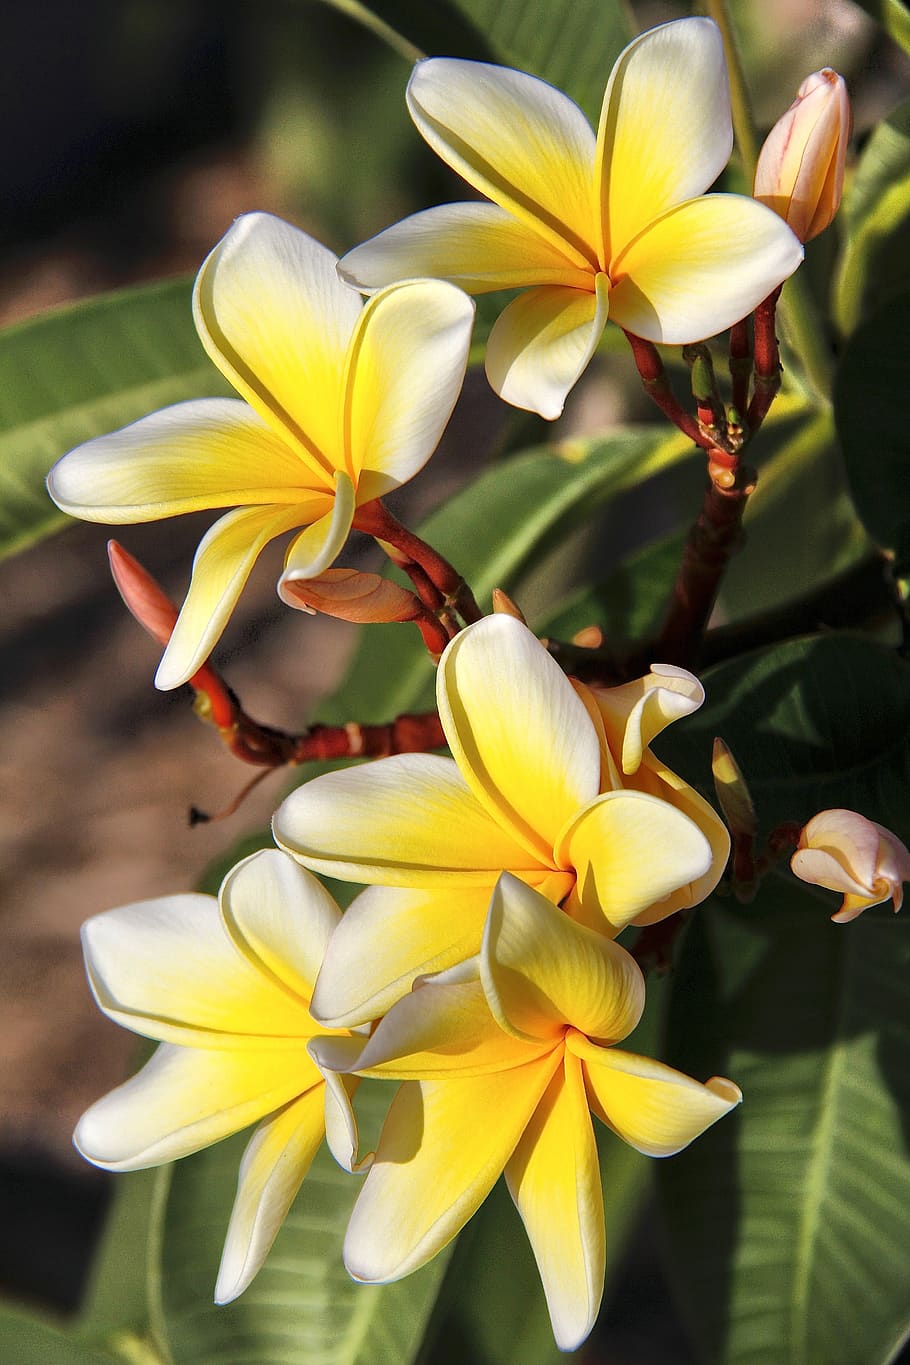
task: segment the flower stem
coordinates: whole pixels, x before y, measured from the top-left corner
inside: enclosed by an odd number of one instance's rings
[[[354,521],[355,528],[373,536],[394,551],[390,556],[410,577],[422,601],[433,610],[452,607],[466,624],[480,620],[482,615],[470,588],[463,578],[442,555],[398,521],[379,498],[358,508]]]

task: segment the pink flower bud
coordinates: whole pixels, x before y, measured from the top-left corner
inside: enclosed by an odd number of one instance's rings
[[[842,77],[828,67],[807,77],[800,86],[795,101],[772,129],[761,149],[755,175],[753,195],[784,219],[798,238],[804,242],[818,235],[833,219],[841,200],[847,144],[851,129],[851,111],[845,83]]]
[[[849,809],[832,809],[820,813],[811,819],[801,832],[798,847],[791,860],[791,869],[801,880],[842,893],[843,900],[840,910],[831,917],[836,922],[843,923],[855,918],[868,907],[892,899],[896,913],[901,907],[904,881],[910,880],[910,853],[897,837],[887,829]]]

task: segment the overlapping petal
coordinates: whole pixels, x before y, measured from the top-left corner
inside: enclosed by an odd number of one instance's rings
[[[468,203],[445,204],[411,215],[348,252],[339,263],[340,278],[368,293],[403,278],[429,276],[448,280],[472,294],[532,284],[565,284],[586,289],[590,288],[590,268],[580,268],[558,247],[496,204]]]
[[[443,281],[427,279],[391,286],[369,300],[359,319],[348,354],[344,409],[344,446],[350,477],[357,485],[360,502],[384,495],[419,472],[437,445],[460,392],[466,368],[475,306],[463,291]]]
[[[542,285],[514,299],[495,322],[488,341],[484,367],[492,388],[506,401],[515,406],[536,412],[550,420],[561,415],[567,395],[590,361],[602,337],[610,306],[609,278],[601,271],[589,283],[588,291],[560,284]]]
[[[491,1075],[403,1083],[390,1108],[370,1171],[353,1210],[345,1241],[345,1264],[356,1280],[376,1282],[398,1279],[418,1268],[444,1247],[476,1211],[503,1170],[562,1057],[558,1051],[547,1058]]]
[[[100,1008],[117,1022],[148,1037],[196,1047],[237,1048],[256,1038],[260,1048],[268,1048],[270,1037],[285,1046],[288,1036],[308,1036],[306,1004],[277,986],[240,952],[224,930],[217,901],[211,896],[183,894],[122,907],[94,917],[83,926],[82,939],[89,982]]]
[[[702,705],[705,695],[703,686],[696,677],[685,669],[673,665],[653,664],[647,675],[619,686],[590,689],[603,718],[609,747],[619,757],[624,775],[634,774],[640,766],[644,752],[658,735],[672,722],[695,711]]]
[[[56,464],[48,477],[48,490],[60,509],[82,519],[113,524],[152,520],[216,507],[261,504],[305,504],[310,498],[316,508],[330,484],[311,470],[287,444],[274,434],[259,415],[238,399],[191,399],[156,412],[122,429],[85,442]]]
[[[602,260],[607,263],[644,228],[667,209],[706,191],[721,173],[732,151],[733,134],[723,41],[714,21],[697,17],[664,24],[638,37],[623,51],[613,68],[605,94],[598,133],[596,198],[602,216]]]
[[[368,765],[318,777],[293,792],[278,809],[272,822],[276,842],[312,870],[342,879],[405,887],[490,886],[503,867],[536,869],[533,856],[489,817],[468,787],[452,760],[431,755],[396,755]]]
[[[602,1297],[605,1268],[605,1232],[600,1170],[580,1063],[568,1053],[530,1120],[505,1170],[508,1185],[530,1240],[541,1277],[556,1341],[561,1350],[572,1350],[585,1340],[594,1324]]]
[[[303,507],[297,505],[238,508],[218,520],[202,538],[194,558],[192,581],[173,632],[156,674],[156,686],[165,690],[174,688],[189,680],[205,661],[222,633],[259,554],[272,539],[311,519],[311,505]]]
[[[693,820],[663,800],[641,792],[626,790],[602,794],[566,826],[556,847],[557,860],[576,869],[577,884],[571,909],[574,916],[602,932],[617,933],[638,915],[666,898],[673,892],[707,874],[712,865],[711,845]]]
[[[660,1157],[675,1154],[742,1101],[741,1091],[730,1081],[716,1076],[703,1084],[659,1062],[614,1048],[600,1049],[574,1031],[567,1034],[567,1048],[583,1061],[589,1099],[595,1112],[628,1143],[645,1154]]]
[[[317,576],[331,566],[346,541],[352,526],[356,503],[354,486],[346,473],[338,471],[334,480],[334,497],[328,512],[310,525],[293,540],[286,553],[284,569],[278,584],[279,596],[285,583]]]
[[[716,194],[694,199],[671,209],[655,220],[619,251],[611,264],[612,291],[610,297],[611,318],[626,330],[651,341],[680,345],[711,337],[747,315],[801,264],[804,249],[779,217],[755,201],[740,196]]]
[[[281,1049],[205,1050],[162,1043],[139,1073],[92,1105],[81,1118],[74,1135],[75,1146],[90,1161],[109,1170],[133,1170],[164,1163],[194,1152],[244,1128],[323,1080],[302,1043],[300,1049]]]
[[[408,87],[407,100],[412,119],[429,145],[470,184],[522,221],[582,267],[594,264],[596,247],[589,238],[592,216],[592,191],[595,142],[593,131],[580,109],[565,95],[537,78],[508,68],[450,58],[433,58],[416,64]]]
[[[247,1288],[261,1267],[322,1141],[324,1133],[323,1098],[320,1087],[314,1087],[263,1121],[253,1135],[243,1155],[238,1178],[238,1188],[230,1219],[215,1289],[215,1303],[229,1303]]]
[[[479,804],[541,863],[552,865],[552,846],[565,821],[598,793],[601,756],[597,736],[582,702],[561,670],[529,630],[514,618],[503,614],[487,617],[452,640],[445,652],[437,674],[437,697],[440,717],[454,758]],[[499,864],[514,871],[522,861]]]
[[[333,1028],[358,1026],[380,1017],[409,990],[416,976],[438,972],[472,955],[478,947],[490,897],[490,883],[478,887],[464,886],[448,890],[435,887],[417,890],[371,885],[350,904],[327,948],[310,1007],[315,1019]]]
[[[361,302],[337,279],[335,255],[312,238],[270,214],[244,214],[209,255],[198,274],[194,295],[194,314],[199,335],[210,357],[237,390],[315,471],[330,478],[338,464],[338,415],[341,410],[347,348],[361,312]]]
[[[603,935],[576,923],[542,896],[505,872],[494,890],[485,927],[480,959],[480,973],[490,1010],[501,1028],[523,1040],[553,1040],[561,1035],[569,1022],[587,1035],[610,1042],[626,1037],[638,1023],[644,1006],[645,990],[642,974],[631,955]]]
[[[221,915],[226,931],[241,953],[266,979],[273,978],[277,986],[297,999],[307,1009],[326,948],[342,917],[339,908],[317,878],[276,850],[264,849],[239,862],[225,877],[220,894]]]

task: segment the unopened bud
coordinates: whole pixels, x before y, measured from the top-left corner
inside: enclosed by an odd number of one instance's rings
[[[783,218],[800,241],[807,242],[829,225],[838,209],[842,193],[846,152],[851,129],[851,111],[845,83],[842,77],[828,67],[807,77],[800,86],[795,101],[772,129],[760,152],[754,180],[753,196]]]
[[[891,831],[851,810],[831,809],[820,813],[811,819],[801,832],[798,848],[791,858],[791,869],[802,881],[838,892],[843,896],[842,906],[831,918],[840,924],[854,919],[869,907],[892,899],[895,911],[902,906],[903,882],[910,880],[910,854],[905,846]]]
[[[403,622],[412,620],[423,611],[422,605],[412,592],[374,573],[364,573],[353,569],[337,567],[328,569],[314,578],[285,580],[280,584],[279,593],[286,605],[309,612],[318,612],[353,623]]]
[[[527,626],[527,621],[517,604],[500,588],[494,588],[492,592],[492,605],[494,614],[502,614],[511,616]]]
[[[753,802],[743,775],[725,741],[718,737],[714,741],[712,760],[712,771],[717,799],[732,834],[754,836],[757,828],[757,820]]]
[[[163,645],[168,644],[178,616],[177,609],[146,569],[115,540],[109,540],[108,545],[109,563],[115,583],[125,604],[133,616],[153,638]]]

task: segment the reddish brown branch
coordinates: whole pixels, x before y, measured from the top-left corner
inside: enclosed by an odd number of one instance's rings
[[[392,548],[391,557],[408,575],[425,604],[435,610],[445,607],[453,608],[466,624],[477,621],[482,615],[469,586],[455,568],[431,546],[410,531],[391,514],[379,498],[359,508],[354,519],[355,528],[368,534]],[[435,601],[428,600],[427,585],[435,592]]]
[[[731,394],[736,420],[741,422],[747,412],[750,382],[753,362],[749,320],[744,319],[731,327],[729,345],[729,367],[732,383]]]
[[[702,430],[695,418],[684,409],[673,394],[662,362],[654,344],[629,332],[625,332],[637,368],[646,392],[670,421],[694,442],[707,450],[715,443]]]
[[[780,286],[756,308],[754,316],[754,370],[753,393],[747,416],[747,425],[750,435],[758,430],[769,410],[781,386],[781,368],[778,342],[776,334],[776,306],[780,291]]]
[[[709,464],[710,481],[705,493],[701,512],[690,532],[676,580],[667,617],[654,647],[654,658],[692,668],[697,662],[702,641],[727,563],[741,541],[743,516],[748,499],[755,486],[756,476],[750,469],[726,458]]]

